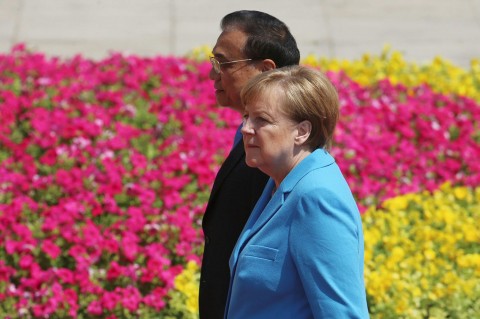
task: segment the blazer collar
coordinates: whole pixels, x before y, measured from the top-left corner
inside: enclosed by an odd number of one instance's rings
[[[239,254],[250,238],[262,228],[264,224],[270,220],[281,207],[297,183],[306,175],[313,170],[318,169],[333,164],[335,160],[330,154],[323,149],[317,149],[298,164],[286,177],[282,182],[269,201],[268,200],[272,193],[274,184],[272,179],[269,180],[262,195],[254,208],[250,217],[241,235],[233,252],[231,261],[230,261],[232,267],[235,264]]]
[[[295,167],[290,172],[281,183],[277,192],[279,191],[283,193],[290,193],[297,183],[307,174],[312,170],[324,167],[333,164],[335,160],[328,152],[323,149],[317,149],[305,158]]]
[[[218,190],[221,186],[226,177],[231,171],[238,163],[239,161],[243,159],[245,153],[244,148],[243,141],[239,141],[233,148],[221,166],[218,172],[215,180],[212,189],[210,197],[214,198]]]
[[[251,235],[252,235],[268,221],[284,203],[290,193],[299,181],[312,170],[321,168],[332,164],[334,161],[333,157],[323,149],[317,149],[300,162],[285,178],[281,183],[269,202],[260,215],[252,228]]]

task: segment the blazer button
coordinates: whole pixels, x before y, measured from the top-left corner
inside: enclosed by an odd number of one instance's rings
[[[210,240],[208,236],[205,236],[205,244],[209,244]]]

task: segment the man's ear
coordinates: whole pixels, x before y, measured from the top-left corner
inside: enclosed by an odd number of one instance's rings
[[[276,68],[276,65],[274,61],[270,59],[266,59],[262,60],[262,72],[268,71]]]
[[[307,120],[305,120],[297,124],[297,129],[298,133],[296,137],[295,138],[295,142],[297,145],[301,145],[305,143],[311,134],[312,126],[311,122]]]

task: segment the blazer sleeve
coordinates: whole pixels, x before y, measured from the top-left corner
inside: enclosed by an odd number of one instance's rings
[[[315,318],[369,318],[363,277],[363,239],[360,216],[356,205],[349,191],[339,191],[330,187],[322,187],[310,191],[302,195],[297,202],[296,211],[293,213],[289,239],[289,247],[308,300]]]

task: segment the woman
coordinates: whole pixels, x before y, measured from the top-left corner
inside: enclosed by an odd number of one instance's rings
[[[339,102],[335,88],[323,74],[307,67],[295,66],[265,72],[251,80],[242,91],[242,101],[245,106],[244,124],[242,130],[247,165],[258,168],[270,177],[262,196],[257,203],[237,243],[230,259],[231,280],[225,318],[368,318],[363,272],[363,236],[360,215],[352,194],[338,166],[326,150],[330,147],[334,131],[339,115]]]

